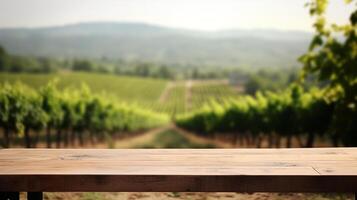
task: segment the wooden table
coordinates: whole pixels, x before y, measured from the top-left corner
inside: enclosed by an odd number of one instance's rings
[[[17,199],[19,190],[29,192],[28,199],[42,199],[42,191],[51,192],[71,192],[78,191],[87,192],[91,191],[102,192],[185,192],[189,191],[196,192],[349,192],[353,193],[357,191],[357,148],[314,148],[312,149],[118,149],[114,150],[104,149],[6,149],[0,150],[0,183],[1,199]]]

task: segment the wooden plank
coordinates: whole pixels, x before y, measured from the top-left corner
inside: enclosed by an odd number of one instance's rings
[[[94,153],[107,156],[120,155],[126,155],[129,153],[133,155],[143,154],[148,155],[148,154],[153,155],[188,155],[186,154],[193,155],[201,154],[206,155],[220,155],[224,154],[228,155],[241,154],[245,155],[250,154],[274,154],[278,153],[279,155],[290,154],[327,154],[331,155],[338,154],[336,155],[347,154],[357,154],[357,148],[300,148],[278,149],[267,149],[261,148],[259,149],[113,149],[108,151],[108,149],[65,149],[65,151],[62,149],[32,149],[29,152],[28,149],[4,149],[0,150],[0,154],[23,156],[34,154],[38,154],[40,152],[50,152],[50,154],[46,154],[47,156],[58,155],[72,155],[70,154],[81,152],[81,153],[86,152],[90,154]],[[26,150],[26,155],[22,154]]]
[[[112,166],[107,163],[103,165],[103,163],[98,164],[94,163],[81,163],[79,169],[75,169],[76,164],[67,165],[66,167],[62,167],[58,171],[58,165],[48,165],[45,167],[31,164],[32,168],[25,167],[5,170],[0,172],[0,175],[35,175],[39,174],[68,175],[139,175],[194,175],[198,176],[205,175],[253,175],[251,174],[258,175],[319,175],[312,167],[265,167],[261,166],[259,167],[251,166],[247,167],[233,166],[225,167],[227,166],[197,166],[193,167],[185,166],[150,166],[146,165],[130,166]]]
[[[120,191],[126,192],[137,191],[154,191],[158,192],[165,191],[179,192],[184,191],[210,192],[357,192],[357,153],[356,148],[319,148],[317,149],[118,149],[114,150],[100,149],[14,149],[0,150],[0,191],[14,190],[19,191],[93,191],[101,192]]]
[[[327,166],[325,167],[315,167],[316,171],[322,175],[344,175],[357,174],[357,168],[356,166],[350,167],[352,166],[338,166],[330,167],[332,166]]]
[[[40,190],[50,192],[150,192],[340,192],[347,193],[356,191],[357,177],[349,176],[254,176],[189,176],[185,175],[181,176],[163,175],[69,175],[9,175],[0,177],[1,184],[0,189],[12,187],[13,188],[20,191],[38,191]]]
[[[332,154],[331,152],[312,153],[308,151],[291,151],[281,150],[269,151],[269,150],[261,152],[251,151],[226,151],[220,152],[209,150],[205,153],[193,151],[189,153],[180,152],[180,150],[176,150],[172,152],[168,151],[152,150],[145,151],[129,150],[114,150],[110,151],[104,150],[67,150],[64,152],[60,150],[40,150],[32,150],[23,154],[23,150],[14,150],[14,152],[7,150],[0,150],[0,161],[19,161],[17,160],[25,161],[27,160],[32,161],[36,161],[52,159],[59,160],[113,160],[128,161],[132,160],[147,161],[158,161],[183,160],[181,159],[192,160],[199,158],[204,154],[204,160],[231,161],[257,161],[261,160],[278,161],[297,161],[295,160],[304,161],[335,161],[340,160],[345,161],[349,160],[352,161],[357,160],[357,154],[350,154],[342,152]]]

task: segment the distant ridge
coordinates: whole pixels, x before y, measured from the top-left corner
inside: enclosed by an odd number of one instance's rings
[[[257,29],[245,30],[241,29],[217,31],[200,31],[172,28],[142,23],[116,22],[87,22],[67,25],[35,28],[0,28],[0,42],[10,53],[20,55],[63,57],[90,57],[97,58],[104,57],[128,60],[140,60],[170,64],[203,66],[207,65],[259,67],[285,67],[297,65],[296,58],[302,54],[306,49],[311,37],[311,33],[299,31],[287,31],[264,29]]]

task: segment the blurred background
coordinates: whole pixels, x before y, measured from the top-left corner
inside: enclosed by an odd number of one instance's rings
[[[254,0],[250,1],[236,0],[168,0],[106,0],[100,1],[60,0],[0,0],[0,148],[154,148],[280,148],[357,146],[357,3],[353,0]],[[275,194],[197,193],[46,193],[46,199],[353,199],[349,194]]]

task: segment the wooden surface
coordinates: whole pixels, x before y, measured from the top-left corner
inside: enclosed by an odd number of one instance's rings
[[[120,149],[114,150],[102,149],[0,149],[0,191],[95,191],[100,192],[121,191],[125,192],[136,191],[146,192],[150,191],[159,192],[169,191],[174,192],[185,191],[208,192],[353,192],[357,191],[357,148],[316,148],[312,149]]]

